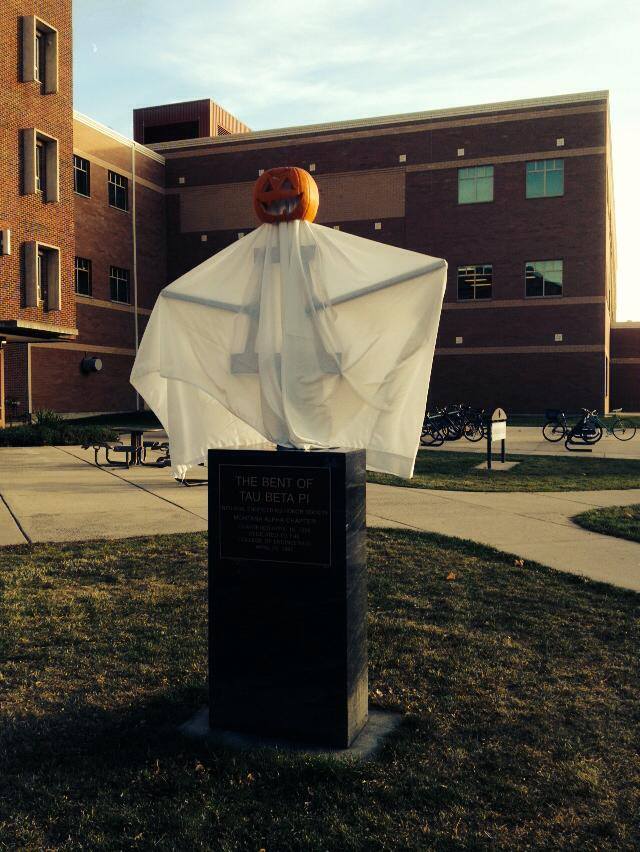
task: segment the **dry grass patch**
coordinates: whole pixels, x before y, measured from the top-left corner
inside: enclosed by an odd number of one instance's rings
[[[550,571],[474,544],[427,534],[372,530],[369,539],[371,703],[406,713],[406,721],[373,763],[337,765],[324,759],[260,752],[240,754],[180,739],[175,728],[206,701],[206,536],[190,535],[2,549],[0,579],[0,849],[67,850],[103,849],[330,850],[513,848],[636,849],[640,843],[640,771],[638,753],[640,682],[637,660],[640,596]]]

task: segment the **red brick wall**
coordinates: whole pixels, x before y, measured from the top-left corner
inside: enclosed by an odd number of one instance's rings
[[[49,407],[62,412],[129,410],[135,408],[136,398],[128,380],[136,347],[136,327],[134,305],[134,268],[133,227],[134,203],[132,145],[81,121],[75,121],[75,152],[89,160],[91,173],[90,197],[75,195],[77,225],[75,254],[92,261],[92,296],[76,298],[79,335],[73,349],[32,347],[32,390],[34,406]],[[164,196],[163,191],[164,165],[137,150],[135,159],[136,181],[135,192],[138,304],[142,310],[151,310],[159,291],[166,283]],[[109,283],[111,265],[129,269],[131,305],[112,304]],[[108,201],[108,172],[111,168],[129,180],[128,212],[110,207]],[[102,373],[85,375],[80,372],[80,362],[85,355],[96,355],[103,361]],[[147,315],[139,312],[138,318],[140,339]]]
[[[16,413],[25,413],[29,411],[28,374],[28,351],[27,344],[12,343],[5,347],[5,393],[6,399],[19,401]],[[11,414],[11,409],[7,412]]]
[[[456,349],[455,337],[463,336],[465,354],[437,354],[430,397],[441,402],[466,399],[482,406],[500,404],[512,411],[533,412],[555,405],[604,407],[606,330],[606,160],[605,155],[607,114],[602,102],[554,111],[534,110],[527,120],[445,119],[405,128],[333,131],[297,138],[243,140],[200,148],[162,149],[167,157],[167,205],[169,278],[175,278],[237,239],[237,229],[189,232],[180,218],[180,195],[200,186],[234,183],[244,192],[243,181],[254,181],[260,169],[289,163],[306,167],[313,162],[319,175],[384,168],[401,170],[405,180],[405,217],[382,219],[382,230],[375,231],[373,219],[337,222],[343,231],[448,259],[448,282],[437,347]],[[527,157],[515,162],[499,162],[501,156],[562,157],[565,169],[565,194],[557,198],[526,199]],[[458,170],[479,157],[498,158],[494,165],[494,202],[458,205]],[[525,298],[524,266],[528,260],[563,260],[563,298],[551,300]],[[473,263],[493,264],[493,297],[490,303],[457,302],[457,267]],[[482,353],[488,347],[504,351],[494,354]],[[406,154],[406,166],[398,163],[399,154]],[[556,138],[566,140],[563,148],[556,148]],[[528,347],[531,351],[516,353],[517,347]],[[458,148],[464,148],[464,157],[457,158]]]
[[[136,406],[135,393],[129,381],[133,357],[98,352],[92,353],[101,358],[104,367],[100,373],[83,374],[80,367],[84,352],[77,350],[66,350],[41,347],[35,343],[31,349],[32,369],[32,393],[34,410],[49,409],[64,413],[75,412],[133,411]]]
[[[622,407],[625,411],[640,412],[640,323],[634,323],[628,327],[611,327],[611,408]]]
[[[576,413],[583,407],[600,408],[604,389],[604,354],[592,353],[563,354],[554,352],[539,354],[456,355],[444,356],[436,355],[428,400],[429,408],[440,405],[462,402],[492,410],[499,405],[509,413],[523,413],[542,414],[546,408],[559,408]]]
[[[60,326],[75,327],[75,302],[73,292],[74,227],[72,165],[72,75],[71,0],[6,0],[2,6],[2,22],[0,29],[0,182],[2,204],[0,217],[12,230],[12,256],[0,258],[0,319],[34,320]],[[47,311],[42,307],[24,307],[22,260],[24,241],[38,240],[59,247],[61,256],[62,308],[58,311]],[[36,15],[58,31],[59,92],[41,95],[39,83],[21,83],[22,15]],[[59,140],[60,202],[44,202],[40,195],[22,195],[22,177],[21,130],[34,127]]]

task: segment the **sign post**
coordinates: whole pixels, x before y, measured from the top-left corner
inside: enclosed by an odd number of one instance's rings
[[[506,459],[506,437],[507,415],[503,409],[496,408],[487,423],[487,469],[492,470],[492,443],[496,441],[501,441],[501,463],[505,463]]]

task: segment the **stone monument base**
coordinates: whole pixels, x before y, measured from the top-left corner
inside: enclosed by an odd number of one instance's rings
[[[263,748],[311,756],[330,757],[340,760],[349,759],[368,760],[373,758],[388,736],[400,727],[403,719],[402,714],[378,710],[369,710],[368,722],[349,748],[329,748],[284,740],[211,728],[209,724],[209,707],[203,707],[190,719],[179,727],[179,732],[185,736],[240,751],[248,751]]]
[[[367,723],[368,671],[366,637],[366,601],[365,450],[295,451],[245,450],[209,450],[209,656],[210,728],[334,749],[348,749]]]

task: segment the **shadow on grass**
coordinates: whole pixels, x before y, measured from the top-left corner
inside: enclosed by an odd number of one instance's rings
[[[637,758],[640,692],[637,657],[640,596],[545,569],[473,543],[405,531],[371,530],[369,542],[370,588],[370,701],[383,709],[405,712],[407,721],[371,763],[340,764],[324,758],[261,750],[239,753],[182,738],[175,729],[206,702],[206,536],[196,535],[4,549],[1,579],[4,650],[0,735],[0,845],[10,849],[323,849],[528,848],[633,849],[639,837],[640,773]]]

